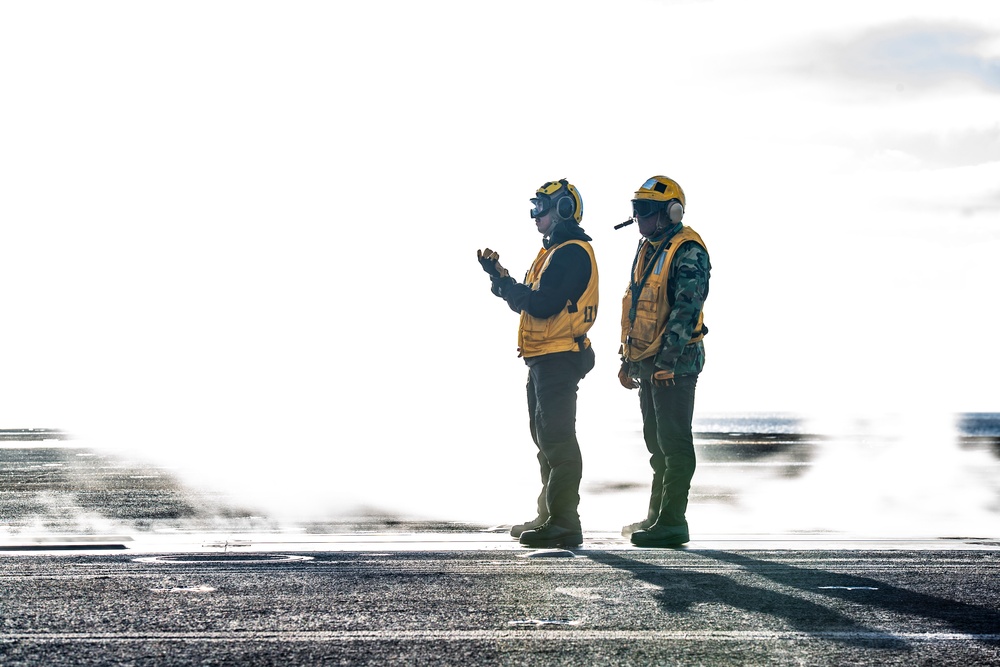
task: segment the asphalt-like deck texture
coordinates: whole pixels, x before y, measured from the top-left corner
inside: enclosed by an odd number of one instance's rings
[[[584,546],[573,551],[522,549],[498,527],[412,525],[389,521],[293,535],[271,532],[255,518],[214,498],[188,493],[165,477],[75,449],[25,447],[0,448],[0,513],[5,531],[0,537],[0,665],[363,665],[1000,665],[1000,542],[994,537],[945,540],[850,541],[789,536],[756,537],[696,536],[685,550],[641,550],[613,533],[586,533]],[[131,523],[129,534],[98,534],[92,528],[95,516]]]
[[[1000,559],[996,551],[793,551],[694,549],[684,551],[584,549],[574,555],[535,557],[509,550],[414,552],[319,552],[295,554],[173,554],[138,558],[127,554],[43,556],[11,555],[0,559],[0,587],[3,591],[0,665],[226,665],[401,664],[732,665],[1000,665]]]

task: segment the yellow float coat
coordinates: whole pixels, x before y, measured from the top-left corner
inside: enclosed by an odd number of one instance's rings
[[[681,245],[688,241],[694,241],[707,251],[707,247],[698,233],[688,227],[684,227],[668,240],[669,246],[653,258],[655,265],[651,269],[636,303],[634,322],[630,317],[633,300],[632,285],[639,283],[647,268],[646,264],[648,241],[640,247],[633,276],[622,302],[622,341],[621,353],[626,360],[634,362],[654,356],[660,349],[671,308],[667,291],[667,284],[671,263]],[[703,339],[703,312],[699,317],[695,333],[688,345]]]
[[[593,248],[588,242],[574,239],[547,249],[541,249],[526,275],[524,283],[537,292],[543,274],[548,267],[549,260],[554,252],[569,244],[577,244],[587,251],[591,265],[590,279],[580,299],[574,304],[568,301],[565,307],[554,316],[543,319],[534,317],[522,310],[518,334],[519,356],[527,358],[553,353],[569,351],[580,351],[590,346],[590,342],[586,335],[595,322],[598,306],[598,271]]]

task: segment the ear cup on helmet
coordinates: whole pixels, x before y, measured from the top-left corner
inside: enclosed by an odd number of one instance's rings
[[[671,223],[676,223],[682,220],[684,213],[684,207],[680,201],[674,200],[667,205],[667,214],[668,218]]]
[[[555,211],[558,217],[563,220],[567,220],[572,219],[576,209],[576,206],[572,196],[567,194],[567,195],[561,197],[556,201]]]

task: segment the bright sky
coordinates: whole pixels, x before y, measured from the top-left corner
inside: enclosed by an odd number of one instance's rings
[[[688,196],[687,218],[709,244],[714,268],[707,311],[709,363],[699,385],[698,412],[763,410],[819,412],[913,406],[948,411],[996,411],[1000,365],[995,288],[1000,281],[1000,12],[988,0],[811,3],[771,0],[573,2],[240,2],[57,2],[0,4],[0,216],[3,226],[0,428],[53,427],[152,456],[192,457],[251,484],[298,475],[256,455],[269,446],[322,461],[305,481],[307,501],[335,504],[351,478],[371,478],[393,461],[387,484],[408,491],[489,466],[501,476],[526,454],[508,443],[527,439],[523,402],[524,368],[515,351],[517,317],[491,295],[473,251],[489,245],[514,275],[522,275],[541,242],[528,216],[528,199],[545,180],[566,177],[580,189],[601,272],[602,313],[591,336],[600,359],[580,398],[588,421],[609,423],[638,409],[616,382],[619,306],[639,233],[611,228],[629,215],[632,192],[649,176],[663,173],[679,181]]]

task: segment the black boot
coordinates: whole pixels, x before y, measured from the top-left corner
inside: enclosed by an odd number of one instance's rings
[[[635,531],[630,538],[632,544],[639,547],[676,547],[689,542],[689,533],[687,525],[671,526],[662,525],[655,523],[646,530]]]
[[[510,535],[515,538],[519,538],[525,531],[532,530],[541,527],[547,520],[549,516],[540,514],[538,516],[524,523],[511,526]]]
[[[629,537],[635,532],[649,529],[655,522],[655,519],[648,518],[641,521],[624,526],[621,531],[621,535],[624,537]]]
[[[533,530],[528,530],[521,534],[519,541],[521,545],[534,548],[573,547],[582,545],[582,531],[580,527],[568,528],[547,521],[545,524]]]
[[[623,526],[621,533],[623,537],[629,537],[634,533],[641,530],[646,530],[656,523],[661,508],[663,489],[663,478],[664,474],[662,469],[657,470],[654,465],[654,468],[646,519],[638,522]]]

